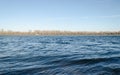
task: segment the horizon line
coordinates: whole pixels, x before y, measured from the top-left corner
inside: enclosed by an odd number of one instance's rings
[[[49,30],[42,30],[38,29],[32,30],[31,29],[23,31],[25,30],[22,31],[18,30],[3,29],[4,28],[0,29],[0,33],[2,31],[6,32],[4,31],[9,32],[7,31],[16,32],[32,32],[39,31],[44,32],[45,31],[49,31],[54,32],[52,31],[65,32],[120,32],[120,30],[118,30],[114,31],[116,30],[112,31],[114,30],[110,31],[111,30],[107,31],[109,30],[97,31],[93,31],[95,30],[91,31],[87,30],[89,31],[84,30],[86,31],[78,30],[53,30],[55,29],[51,30],[47,29]]]

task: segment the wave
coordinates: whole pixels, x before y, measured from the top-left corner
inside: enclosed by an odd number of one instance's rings
[[[0,62],[0,75],[120,75],[120,49],[119,51],[120,47],[120,37],[104,36],[68,36],[22,36],[3,36],[5,37],[0,37]]]

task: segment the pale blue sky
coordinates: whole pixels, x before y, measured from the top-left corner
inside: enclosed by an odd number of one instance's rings
[[[120,31],[120,0],[0,0],[0,29],[5,29],[21,31],[34,30],[58,30],[83,31]]]

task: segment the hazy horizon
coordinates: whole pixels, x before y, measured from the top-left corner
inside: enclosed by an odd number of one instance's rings
[[[0,16],[0,29],[10,30],[17,31],[21,31],[38,30],[51,30],[70,31],[120,31],[120,8],[119,10],[120,4],[120,0],[0,0],[0,11],[1,9]]]

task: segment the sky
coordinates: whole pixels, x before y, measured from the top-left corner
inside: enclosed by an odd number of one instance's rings
[[[0,29],[10,30],[19,31],[38,30],[53,30],[72,31],[120,31],[120,0],[0,0]]]

